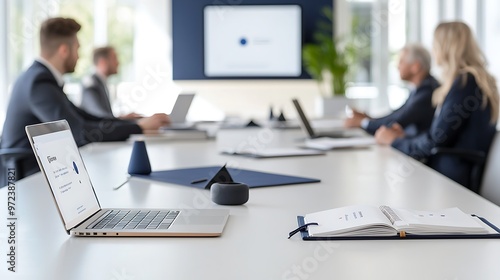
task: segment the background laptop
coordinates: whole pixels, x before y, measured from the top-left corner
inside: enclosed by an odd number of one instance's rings
[[[314,139],[315,138],[325,137],[336,138],[347,138],[352,136],[348,135],[345,131],[339,131],[319,132],[315,132],[311,125],[302,108],[298,100],[296,99],[292,99],[294,105],[296,109],[299,116],[300,124],[302,129],[305,130],[309,137],[310,138]]]
[[[54,122],[39,124],[26,127],[26,131],[40,168],[49,186],[65,228],[68,233],[79,236],[220,236],[229,216],[229,209],[202,209],[198,210],[168,209],[102,209],[100,205],[84,164],[67,122],[63,120]]]
[[[193,124],[186,123],[186,117],[195,95],[194,93],[189,93],[187,94],[180,94],[177,98],[172,110],[169,116],[171,121],[171,125],[164,127],[167,129],[183,129],[194,128]]]

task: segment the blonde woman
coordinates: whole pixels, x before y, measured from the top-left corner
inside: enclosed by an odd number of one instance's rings
[[[442,86],[436,89],[433,94],[433,103],[437,106],[436,113],[429,131],[413,138],[406,137],[400,126],[396,124],[391,127],[381,127],[375,134],[378,143],[390,145],[399,150],[419,160],[424,160],[431,167],[462,185],[469,187],[472,163],[453,155],[431,155],[431,150],[436,147],[446,147],[487,153],[496,131],[496,124],[499,112],[499,96],[495,80],[486,70],[486,59],[479,48],[469,27],[461,22],[446,22],[438,25],[434,33],[433,52],[434,58],[442,70]]]

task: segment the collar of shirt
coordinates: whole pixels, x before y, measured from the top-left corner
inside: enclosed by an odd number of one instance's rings
[[[41,57],[40,57],[35,60],[47,67],[52,74],[56,80],[57,84],[61,87],[63,87],[64,83],[63,77],[61,73],[52,65],[48,61]]]
[[[98,79],[100,79],[101,83],[102,82],[105,86],[107,82],[107,78],[103,75],[102,75],[98,72],[96,70],[95,74]]]

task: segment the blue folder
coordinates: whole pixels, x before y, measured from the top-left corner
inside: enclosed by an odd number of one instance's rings
[[[221,170],[221,166],[209,166],[211,167],[190,168],[160,171],[155,171],[148,175],[142,175],[132,174],[132,176],[164,182],[199,188],[208,188],[207,183]],[[228,168],[227,169],[233,181],[247,184],[250,188],[276,186],[296,184],[320,182],[319,179],[291,176],[271,173],[254,171],[242,169]],[[199,183],[192,183],[200,180],[207,179]]]

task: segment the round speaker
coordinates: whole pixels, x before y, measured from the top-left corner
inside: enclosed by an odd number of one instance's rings
[[[231,183],[216,183],[212,184],[211,189],[211,200],[217,204],[224,205],[239,205],[243,204],[247,202],[249,198],[249,186],[243,183],[229,182]]]

